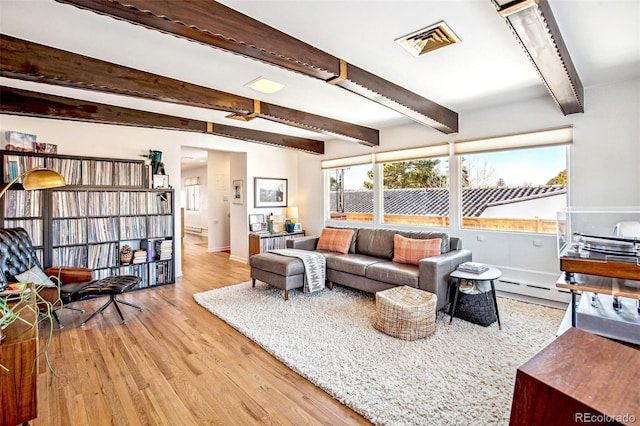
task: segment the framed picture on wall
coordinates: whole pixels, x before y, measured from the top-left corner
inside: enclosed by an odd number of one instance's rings
[[[244,202],[244,195],[243,180],[239,179],[241,180],[233,180],[233,187],[232,200],[233,204],[243,204]]]
[[[256,208],[267,207],[287,207],[288,191],[288,179],[268,178],[258,178],[257,176],[254,180],[254,202]]]

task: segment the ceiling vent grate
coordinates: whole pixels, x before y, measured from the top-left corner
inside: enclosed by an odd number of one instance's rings
[[[249,114],[250,115],[245,115],[237,113],[232,113],[224,117],[227,118],[245,122],[249,122],[255,118],[255,115]]]
[[[445,22],[440,22],[397,39],[395,41],[409,52],[416,57],[443,47],[455,44],[462,42]]]

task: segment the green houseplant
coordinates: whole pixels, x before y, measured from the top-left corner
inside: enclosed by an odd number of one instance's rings
[[[15,322],[21,322],[32,328],[38,326],[40,322],[47,321],[49,326],[49,333],[45,341],[44,349],[37,356],[43,356],[48,367],[55,374],[49,360],[48,354],[53,334],[53,324],[54,320],[53,313],[54,306],[60,303],[60,297],[59,288],[56,286],[57,294],[57,300],[51,301],[42,297],[41,292],[46,286],[35,284],[18,283],[25,288],[12,294],[9,296],[0,297],[0,346],[4,338],[3,330]],[[9,371],[4,365],[0,364],[0,369]],[[31,312],[35,314],[24,315]]]

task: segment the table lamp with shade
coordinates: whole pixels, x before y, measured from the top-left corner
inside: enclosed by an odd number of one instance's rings
[[[286,231],[289,232],[293,232],[299,215],[298,208],[297,206],[292,206],[287,208],[287,218]]]
[[[52,188],[61,187],[67,185],[62,175],[55,171],[41,167],[36,167],[23,172],[17,176],[4,187],[0,193],[0,199],[5,195],[6,191],[10,189],[12,185],[20,179],[24,177],[24,180],[22,185],[24,190],[32,190]]]

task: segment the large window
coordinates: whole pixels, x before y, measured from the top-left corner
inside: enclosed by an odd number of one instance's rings
[[[567,207],[567,155],[574,133],[570,126],[533,132],[459,141],[393,151],[377,152],[353,157],[323,160],[320,166],[327,172],[330,213],[329,219],[433,227],[451,227],[451,211],[457,212],[456,223],[467,229],[482,229],[513,232],[556,233],[556,214]],[[460,174],[453,179],[450,175],[451,168]],[[455,182],[456,186],[450,189],[450,182]]]
[[[366,222],[373,222],[373,189],[372,185],[373,169],[372,164],[364,164],[332,169],[328,171],[329,181],[329,193],[330,219],[335,220]]]
[[[200,203],[199,194],[199,177],[185,179],[185,206],[186,210],[195,211],[199,210]]]
[[[561,146],[542,147],[471,154],[461,156],[462,219],[462,228],[500,230],[518,232],[556,233],[556,213],[567,207],[567,179],[566,146]]]
[[[384,163],[382,168],[383,182],[383,214],[382,221],[386,223],[431,226],[449,226],[449,218],[448,157],[434,158]]]

